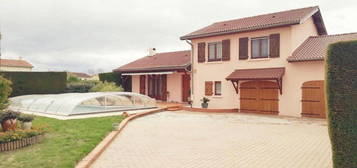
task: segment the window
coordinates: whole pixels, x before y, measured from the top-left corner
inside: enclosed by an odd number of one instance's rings
[[[221,95],[221,81],[215,81],[215,95]]]
[[[216,42],[214,43],[209,43],[208,46],[208,61],[221,61],[222,59],[222,42]]]
[[[263,58],[268,58],[269,54],[269,44],[268,37],[263,37],[259,38],[255,38],[251,40],[251,48],[252,46],[251,52],[252,50],[251,57],[252,59]]]

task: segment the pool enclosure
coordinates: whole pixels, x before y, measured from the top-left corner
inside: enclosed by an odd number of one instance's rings
[[[156,101],[153,99],[147,96],[135,93],[127,92],[93,92],[89,93],[75,93],[53,94],[45,94],[18,96],[10,99],[11,103],[9,109],[22,112],[42,113],[54,115],[69,116],[73,115],[90,114],[107,112],[111,112],[143,109],[154,108],[156,107]]]

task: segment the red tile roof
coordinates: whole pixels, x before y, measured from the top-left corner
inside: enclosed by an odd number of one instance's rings
[[[79,72],[68,72],[72,75],[80,78],[90,78],[91,76],[85,73]]]
[[[327,53],[327,49],[329,44],[341,41],[357,40],[357,32],[355,33],[341,34],[333,35],[313,36],[310,37],[301,44],[292,54],[287,60],[290,62],[309,61],[315,61],[324,60],[325,57]]]
[[[285,69],[284,67],[279,67],[281,68],[271,68],[253,69],[242,69],[236,70],[226,77],[226,80],[247,80],[262,79],[266,80],[273,79],[278,79],[282,77],[284,75]]]
[[[32,65],[28,62],[24,60],[8,59],[0,59],[0,66],[16,67],[22,67],[29,68],[33,68],[33,65]]]
[[[249,17],[233,20],[218,22],[203,28],[181,37],[180,39],[183,40],[205,37],[227,34],[235,33],[239,32],[250,31],[269,28],[289,25],[300,24],[313,15],[313,18],[319,33],[321,35],[327,34],[320,12],[318,5],[313,7],[311,7],[289,10],[280,12],[261,15]]]
[[[191,53],[190,49],[185,51],[178,51],[172,52],[158,53],[152,56],[147,56],[127,64],[120,67],[114,70],[114,71],[127,72],[137,72],[156,71],[173,70],[177,70],[184,69],[190,66],[191,58]]]

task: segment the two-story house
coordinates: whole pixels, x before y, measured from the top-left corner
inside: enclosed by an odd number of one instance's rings
[[[200,108],[202,97],[210,98],[209,109],[237,109],[241,112],[246,112],[295,116],[325,117],[324,78],[324,60],[328,44],[336,41],[357,39],[357,33],[334,35],[328,35],[318,6],[312,7],[291,10],[214,23],[208,26],[181,37],[180,40],[186,40],[191,43],[192,53],[191,99],[193,100],[193,107]]]

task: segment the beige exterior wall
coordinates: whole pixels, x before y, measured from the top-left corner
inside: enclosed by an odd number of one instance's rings
[[[172,74],[168,74],[167,77],[167,90],[169,93],[167,99],[167,101],[172,102],[182,102],[182,77],[183,73],[174,73]],[[132,78],[132,92],[139,93],[140,93],[140,76],[138,75],[133,75]],[[147,79],[146,77],[146,94],[145,92],[146,96],[148,94],[148,90]]]
[[[192,40],[194,53],[193,54],[193,95],[191,95],[193,102],[193,107],[201,108],[200,107],[202,97],[207,97],[211,100],[209,103],[209,108],[216,109],[228,109],[239,108],[239,94],[236,94],[235,90],[231,82],[224,79],[236,69],[272,68],[273,67],[285,67],[286,71],[283,80],[283,94],[279,96],[279,110],[281,115],[300,116],[301,110],[301,86],[304,81],[313,80],[324,80],[323,66],[323,62],[303,63],[288,63],[286,59],[291,55],[292,51],[304,41],[308,36],[317,35],[316,29],[313,24],[312,20],[310,18],[302,24],[298,25],[248,32],[197,39]],[[280,58],[255,59],[239,60],[238,56],[239,38],[246,37],[252,38],[257,37],[268,36],[279,32],[280,36]],[[206,42],[206,62],[207,60],[208,51],[207,43],[221,41],[226,39],[230,39],[230,61],[197,63],[197,44],[201,42]],[[205,81],[222,81],[222,96],[205,96]],[[251,45],[249,40],[249,59],[251,53],[250,49]]]
[[[2,65],[0,68],[0,71],[32,71],[32,68],[24,67],[11,67]]]

